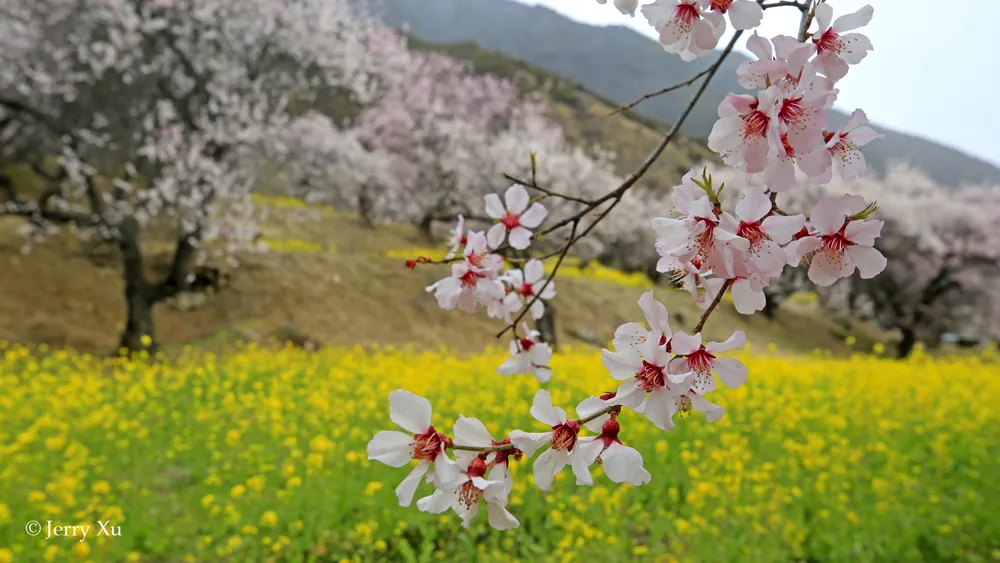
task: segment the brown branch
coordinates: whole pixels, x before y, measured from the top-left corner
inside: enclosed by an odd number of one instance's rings
[[[709,69],[701,85],[690,100],[675,124],[665,135],[641,165],[634,171],[614,190],[595,200],[591,201],[588,207],[575,215],[558,222],[545,230],[535,234],[535,238],[552,232],[582,218],[602,204],[613,199],[620,199],[625,192],[637,183],[659,158],[666,148],[673,140],[703,94],[724,60],[731,52],[743,32],[738,30],[732,39]],[[597,217],[599,222],[605,216],[606,212]]]
[[[552,271],[543,284],[535,294],[532,299],[523,309],[515,319],[496,335],[496,338],[500,338],[509,330],[516,327],[516,326],[530,310],[534,303],[539,300],[544,291],[552,281],[556,275],[568,252],[572,245],[569,241],[562,251],[554,266]],[[574,237],[579,223],[579,219],[572,224],[570,236],[570,242]]]
[[[689,86],[703,76],[710,72],[711,66],[701,71],[690,78],[682,82],[674,84],[653,92],[645,94],[629,104],[621,106],[608,115],[612,116],[631,109],[638,105],[646,100],[668,93],[675,90]]]
[[[692,334],[697,334],[701,332],[708,318],[722,300],[725,294],[733,284],[734,279],[727,279],[723,284],[715,298],[703,314],[694,329]]]
[[[548,196],[556,197],[567,200],[587,205],[591,204],[588,200],[574,196],[572,196],[549,190],[536,184],[534,180],[530,181],[519,179],[511,175],[504,173],[503,176],[508,180],[539,191]]]

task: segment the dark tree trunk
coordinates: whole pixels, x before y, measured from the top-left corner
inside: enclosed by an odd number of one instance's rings
[[[365,187],[363,187],[358,194],[358,206],[360,218],[365,226],[369,228],[374,228],[374,223],[372,217],[372,203]]]
[[[155,337],[153,316],[154,296],[150,286],[145,278],[143,257],[138,238],[139,227],[133,218],[126,218],[120,229],[118,245],[122,261],[125,291],[126,311],[126,325],[121,335],[120,346],[132,353],[145,350],[153,354],[156,350],[157,344]]]
[[[916,334],[915,330],[910,327],[901,329],[902,336],[897,349],[897,358],[902,359],[908,357],[917,343]]]
[[[431,229],[435,217],[435,213],[428,213],[422,217],[418,225],[418,231],[426,240],[433,240]]]
[[[157,303],[188,289],[189,283],[188,277],[195,253],[196,243],[200,235],[198,231],[182,235],[178,238],[170,268],[164,279],[155,285],[148,282],[145,276],[144,259],[139,242],[139,225],[133,218],[125,218],[119,230],[118,245],[122,261],[127,311],[125,328],[121,336],[121,346],[131,353],[145,351],[154,354],[159,346],[155,335],[154,308]]]
[[[762,311],[763,316],[768,320],[773,320],[780,305],[780,300],[777,295],[764,288],[765,301],[765,305]]]
[[[557,350],[556,321],[556,309],[554,303],[548,300],[545,304],[545,311],[542,317],[536,321],[536,327],[540,334],[543,342],[549,343],[553,350]]]

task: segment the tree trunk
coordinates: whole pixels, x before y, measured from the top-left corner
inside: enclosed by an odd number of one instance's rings
[[[915,330],[911,327],[907,327],[902,329],[901,328],[902,336],[897,349],[897,358],[900,359],[906,358],[911,353],[917,342]]]
[[[372,205],[371,200],[365,188],[362,188],[358,193],[358,208],[360,217],[364,225],[368,228],[374,228],[374,223],[372,219]]]
[[[154,354],[157,346],[153,321],[153,307],[155,303],[150,286],[145,278],[142,253],[139,243],[139,226],[133,218],[126,218],[120,228],[118,244],[122,262],[124,281],[124,291],[127,315],[126,325],[121,335],[120,346],[132,353],[144,350]]]
[[[762,311],[763,316],[768,320],[773,320],[780,305],[780,300],[776,294],[764,289],[765,301],[765,305]]]
[[[418,232],[426,239],[432,241],[433,239],[431,230],[435,214],[433,213],[428,213],[422,217],[418,225]]]
[[[127,320],[125,328],[121,336],[120,346],[130,353],[134,353],[144,350],[151,354],[155,353],[158,344],[155,338],[153,310],[154,304],[150,303],[144,291],[137,291],[127,284],[125,293],[127,308]]]

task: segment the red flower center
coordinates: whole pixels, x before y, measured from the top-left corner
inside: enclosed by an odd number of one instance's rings
[[[717,11],[721,13],[726,13],[730,6],[733,0],[711,0],[710,5],[711,9]]]
[[[644,391],[649,392],[664,386],[665,384],[664,368],[643,360],[643,369],[637,373],[635,377],[639,385]]]
[[[437,433],[432,425],[424,434],[414,434],[414,441],[411,445],[413,459],[421,460],[426,459],[433,462],[441,452],[447,438],[444,434]]]
[[[750,223],[741,220],[736,234],[748,240],[750,244],[750,249],[753,251],[757,250],[769,238],[766,233],[762,230],[760,222],[757,221]]]
[[[802,101],[802,97],[796,98],[788,98],[784,99],[778,113],[779,119],[788,124],[796,124],[805,118],[806,114],[806,109]]]
[[[823,244],[824,250],[835,253],[841,253],[845,251],[847,247],[855,245],[855,243],[847,239],[843,229],[834,234],[824,235],[821,237]]]
[[[712,367],[715,356],[707,351],[704,345],[701,345],[699,349],[693,352],[687,356],[687,363],[691,370],[701,373],[706,373],[710,372]]]
[[[463,287],[474,287],[477,285],[478,281],[485,278],[485,276],[471,269],[470,269],[459,278]]]
[[[756,109],[743,116],[743,132],[744,140],[748,140],[762,138],[766,135],[769,126],[770,118],[762,110]]]
[[[529,282],[523,282],[518,290],[519,294],[525,297],[529,297],[534,295],[533,283]]]
[[[689,26],[700,18],[699,8],[695,5],[695,2],[680,2],[675,8],[675,17]]]
[[[509,231],[513,230],[515,227],[519,226],[519,215],[514,214],[509,211],[507,211],[500,221],[505,227]]]
[[[550,445],[553,450],[570,450],[574,447],[577,440],[579,429],[579,422],[574,419],[563,424],[551,427],[553,432]]]
[[[458,501],[467,508],[470,508],[474,505],[478,504],[483,495],[482,490],[475,486],[471,480],[462,484],[458,492]]]
[[[520,346],[523,352],[528,352],[535,344],[531,339],[524,337],[519,339]]]
[[[819,38],[814,37],[813,41],[817,48],[817,53],[819,54],[828,51],[839,53],[842,49],[844,44],[838,33],[833,28],[829,28],[821,34]]]

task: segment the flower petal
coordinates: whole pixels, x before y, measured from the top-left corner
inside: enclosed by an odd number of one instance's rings
[[[596,460],[603,450],[603,441],[595,438],[582,438],[577,441],[572,453],[572,469],[577,479],[576,484],[580,486],[593,486],[593,481],[589,468]]]
[[[377,433],[367,445],[368,460],[376,460],[389,466],[398,468],[407,464],[412,458],[412,450],[411,445],[414,441],[413,436],[396,431],[384,431]]]
[[[395,489],[395,493],[399,502],[400,506],[406,507],[410,505],[417,487],[421,479],[427,472],[430,467],[430,462],[425,459],[419,463]]]
[[[517,226],[510,232],[509,237],[510,246],[515,249],[522,250],[527,248],[530,246],[532,233],[531,231],[521,226]]]
[[[399,389],[389,393],[390,413],[390,418],[394,423],[413,434],[424,433],[431,425],[432,408],[430,401],[409,391]]]
[[[611,444],[601,455],[605,474],[615,483],[627,483],[637,486],[647,483],[651,480],[651,475],[643,467],[643,460],[641,454],[635,449],[616,442]]]
[[[554,426],[565,423],[567,419],[565,411],[561,408],[553,406],[550,392],[545,389],[539,389],[535,394],[530,412],[537,420],[548,426]]]
[[[520,215],[527,207],[530,197],[525,187],[519,184],[513,184],[505,191],[505,201],[507,211],[516,215]]]
[[[862,279],[871,279],[883,271],[887,264],[887,261],[880,251],[870,246],[854,246],[847,249],[847,253],[856,266]]]
[[[522,225],[529,228],[534,228],[540,225],[547,215],[547,209],[540,203],[535,201],[527,211],[520,215],[519,222]]]
[[[533,465],[533,475],[536,485],[540,490],[547,491],[551,487],[555,474],[562,470],[571,461],[570,456],[567,452],[548,449],[538,456]]]
[[[740,361],[733,358],[718,358],[713,361],[713,371],[726,386],[735,388],[743,385],[746,381],[748,373],[747,369]]]
[[[454,437],[454,441],[460,445],[479,446],[488,446],[492,445],[492,438],[489,432],[485,426],[479,419],[466,417],[461,414],[453,427]]]
[[[551,440],[552,432],[533,433],[529,433],[519,430],[512,430],[510,434],[511,443],[525,455],[529,457],[533,456],[537,449],[545,445]]]
[[[485,196],[485,211],[489,217],[498,220],[504,216],[505,210],[503,205],[498,195],[494,193],[490,193]]]

